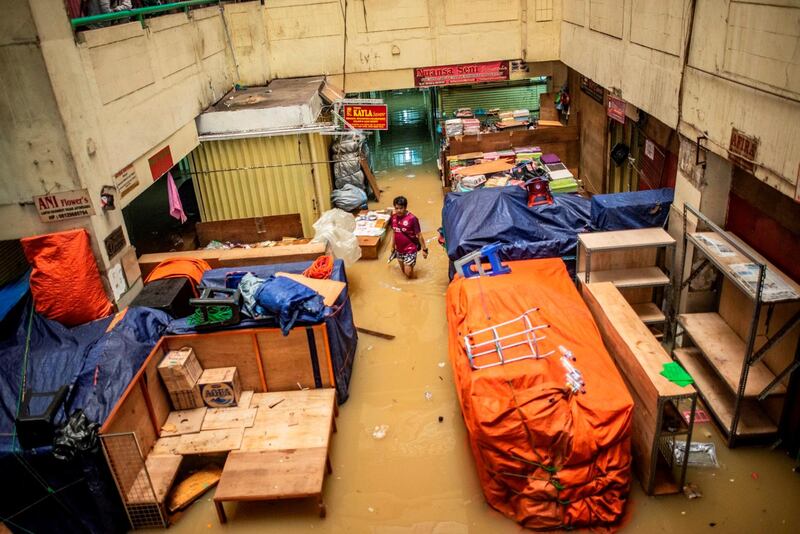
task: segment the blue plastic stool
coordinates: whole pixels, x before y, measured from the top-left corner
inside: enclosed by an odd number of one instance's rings
[[[456,272],[460,272],[465,278],[488,275],[493,276],[510,273],[511,269],[507,266],[503,265],[498,254],[502,244],[497,242],[485,246],[478,250],[468,254],[459,259],[454,262]],[[490,270],[485,270],[483,266],[483,261],[485,257],[490,265]],[[476,270],[471,269],[474,264]]]

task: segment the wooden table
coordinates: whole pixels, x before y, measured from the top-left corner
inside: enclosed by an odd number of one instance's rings
[[[258,393],[253,395],[250,406],[259,408],[254,425],[246,429],[240,450],[232,451],[228,456],[214,498],[214,502],[220,522],[225,523],[227,519],[222,503],[228,501],[261,501],[306,498],[316,498],[321,518],[326,516],[326,509],[322,499],[324,476],[332,472],[328,454],[331,434],[335,429],[334,417],[336,410],[335,391],[331,388],[301,391]]]

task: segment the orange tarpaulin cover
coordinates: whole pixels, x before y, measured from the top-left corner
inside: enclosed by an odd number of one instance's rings
[[[145,284],[157,280],[173,278],[187,278],[190,282],[194,296],[199,297],[197,286],[201,284],[202,278],[204,272],[210,270],[209,264],[202,259],[190,258],[170,258],[159,263],[150,273],[144,281]]]
[[[450,358],[463,415],[484,495],[490,505],[528,528],[548,529],[612,524],[622,516],[630,484],[630,435],[633,401],[602,341],[599,332],[560,259],[545,259],[508,262],[512,273],[492,277],[456,278],[447,289],[447,308]],[[540,359],[527,359],[483,369],[472,369],[466,352],[464,335],[519,317],[532,308],[540,308],[531,315],[533,324],[550,326],[535,333],[546,338],[539,342],[539,354],[554,353]],[[565,370],[558,347],[566,347],[576,358],[573,365],[582,373],[586,393],[573,394],[566,384]],[[505,351],[506,360],[531,351],[522,346]],[[498,359],[489,355],[475,361],[482,365]]]

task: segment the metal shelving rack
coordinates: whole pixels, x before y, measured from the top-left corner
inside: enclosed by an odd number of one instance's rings
[[[631,305],[644,323],[649,326],[664,325],[662,332],[666,333],[668,329],[667,318],[667,296],[670,292],[671,278],[666,272],[667,257],[674,256],[676,241],[667,232],[660,228],[647,228],[642,229],[587,233],[578,235],[578,245],[576,255],[576,279],[582,283],[599,282],[611,282],[625,293],[626,290],[663,288],[660,305],[652,302],[652,295],[649,302],[633,302]],[[620,252],[636,249],[656,249],[656,260],[652,266],[627,266],[593,271],[592,255],[597,253]],[[658,258],[658,249],[665,249],[665,253]]]
[[[680,313],[672,323],[672,354],[694,378],[699,395],[726,436],[730,448],[740,439],[775,436],[779,427],[760,405],[767,397],[785,395],[784,380],[800,366],[800,341],[796,346],[793,359],[785,368],[775,373],[762,361],[769,351],[800,323],[800,309],[796,311],[757,348],[756,344],[763,305],[767,305],[771,316],[774,305],[800,301],[800,287],[745,245],[719,227],[693,207],[683,204],[682,261],[677,268],[676,279],[674,311],[678,314],[682,291],[710,264],[738,288],[753,304],[753,312],[747,327],[748,335],[743,340],[721,315],[720,300],[722,289],[717,289],[716,313]],[[703,259],[685,278],[687,250],[692,245],[691,259],[698,253]],[[690,215],[710,230],[689,232],[686,223]],[[777,281],[783,283],[783,293],[765,294],[766,284]],[[674,348],[678,335],[692,340],[696,348]],[[743,269],[749,269],[753,276],[742,275]]]

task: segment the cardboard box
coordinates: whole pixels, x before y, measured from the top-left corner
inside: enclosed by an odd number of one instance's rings
[[[203,370],[191,347],[184,347],[180,349],[169,351],[158,366],[159,373],[168,391],[183,392],[189,391],[193,389],[203,372]]]
[[[170,391],[169,394],[174,410],[185,410],[197,408],[201,408],[205,406],[199,388],[196,386],[188,390],[176,391]]]
[[[213,408],[237,406],[241,392],[238,371],[236,367],[228,367],[224,368],[217,368],[204,370],[198,382],[198,386],[202,399],[206,406]]]

